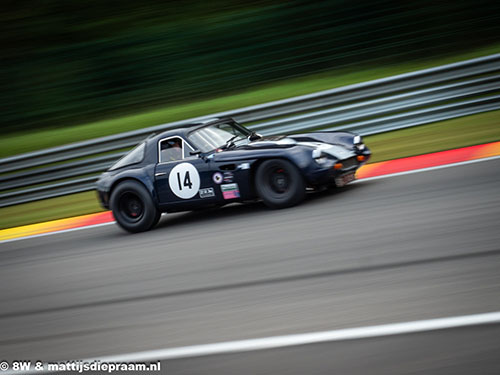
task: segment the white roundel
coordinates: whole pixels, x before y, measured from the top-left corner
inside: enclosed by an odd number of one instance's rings
[[[178,197],[184,199],[189,199],[194,197],[198,193],[200,186],[200,178],[199,174],[197,170],[192,164],[188,163],[182,163],[175,166],[171,171],[169,175],[169,185],[172,192]]]

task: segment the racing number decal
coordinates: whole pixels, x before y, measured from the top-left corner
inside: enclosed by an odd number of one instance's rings
[[[183,184],[184,186],[190,188],[188,189],[192,189],[192,185],[193,185],[190,179],[190,175],[188,170],[185,174],[185,176]],[[177,174],[179,190],[181,191],[182,189],[182,187],[180,173],[179,171]]]
[[[172,192],[178,197],[184,199],[189,199],[194,197],[198,193],[200,186],[200,178],[199,174],[197,170],[192,164],[188,163],[182,163],[175,166],[171,171],[169,175],[169,185]]]

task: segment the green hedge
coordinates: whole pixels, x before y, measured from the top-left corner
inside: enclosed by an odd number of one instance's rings
[[[327,70],[379,66],[391,63],[410,62],[414,59],[455,54],[496,42],[500,31],[500,1],[399,1],[391,0],[369,1],[244,1],[232,2],[225,0],[203,1],[159,2],[150,0],[133,2],[89,0],[80,2],[56,0],[42,1],[29,0],[21,2],[11,2],[0,14],[2,49],[0,91],[3,134],[38,127],[57,127],[122,116],[236,91],[268,82]]]

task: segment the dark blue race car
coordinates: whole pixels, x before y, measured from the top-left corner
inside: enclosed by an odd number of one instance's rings
[[[97,183],[98,196],[103,207],[111,208],[117,223],[127,231],[136,232],[150,230],[158,221],[162,212],[176,212],[260,199],[270,208],[283,208],[298,204],[304,197],[307,189],[323,189],[327,187],[342,186],[354,180],[356,170],[370,158],[370,151],[363,143],[360,136],[346,132],[316,132],[303,134],[270,136],[264,137],[247,129],[230,118],[219,118],[200,123],[195,123],[164,132],[150,137],[132,150],[101,176]]]

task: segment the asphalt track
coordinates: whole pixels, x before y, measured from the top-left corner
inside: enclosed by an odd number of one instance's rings
[[[228,206],[222,209],[164,216],[158,228],[148,233],[129,236],[113,225],[0,244],[0,353],[4,359],[50,360],[97,357],[162,348],[472,314],[500,311],[500,159],[376,180],[361,181],[332,194],[311,195],[301,206],[272,212],[260,204]],[[308,345],[262,351],[173,360],[163,363],[167,373],[248,374],[267,373],[374,373],[499,373],[500,325],[489,325],[397,336]]]

